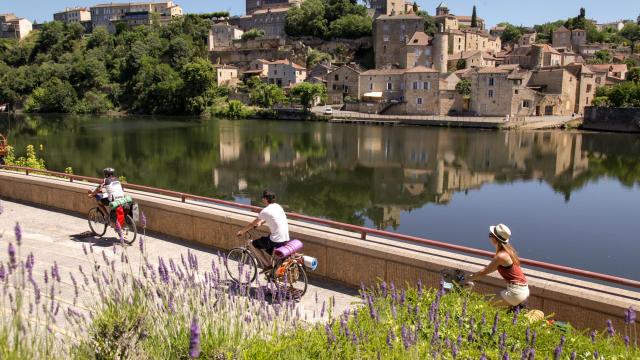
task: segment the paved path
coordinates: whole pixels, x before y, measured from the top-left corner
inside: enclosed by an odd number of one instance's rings
[[[63,312],[70,306],[80,311],[86,310],[93,300],[89,291],[81,291],[74,307],[75,290],[70,275],[72,273],[78,282],[82,282],[82,276],[78,270],[81,265],[89,275],[89,267],[92,263],[84,253],[82,244],[94,243],[95,255],[102,262],[100,253],[104,250],[107,257],[111,258],[117,256],[119,263],[120,255],[114,255],[112,249],[120,246],[114,231],[109,229],[102,239],[88,235],[88,225],[86,219],[76,215],[9,201],[0,200],[3,212],[0,216],[0,233],[3,237],[0,243],[0,261],[6,262],[8,258],[7,251],[8,241],[14,242],[14,225],[19,221],[22,231],[21,257],[25,259],[31,251],[35,256],[34,279],[42,283],[44,271],[50,270],[56,261],[62,281],[57,297],[62,304]],[[298,305],[308,319],[318,319],[322,302],[335,297],[335,311],[342,311],[358,300],[357,290],[319,280],[310,279],[309,289]],[[198,263],[208,267],[213,259],[217,259],[218,249],[209,249],[157,234],[145,236],[146,253],[156,269],[158,257],[172,258],[179,263],[181,254],[186,255],[188,248],[198,257]],[[129,248],[130,260],[133,269],[137,269],[142,259],[139,255],[137,239],[135,244]]]

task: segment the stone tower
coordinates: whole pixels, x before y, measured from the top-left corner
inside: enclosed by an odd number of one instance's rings
[[[448,15],[449,14],[449,10],[447,5],[443,2],[436,8],[436,16],[444,15]]]
[[[433,42],[433,62],[435,69],[439,71],[439,73],[448,73],[448,49],[449,37],[448,33],[444,31],[442,23],[439,26],[439,31],[435,35]]]

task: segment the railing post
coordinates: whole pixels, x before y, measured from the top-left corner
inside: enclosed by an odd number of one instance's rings
[[[361,233],[361,238],[362,240],[366,240],[367,232],[363,231]]]
[[[28,175],[29,175],[29,169],[25,169],[25,174]]]
[[[181,202],[185,203],[186,202],[186,198],[185,194],[181,194]]]

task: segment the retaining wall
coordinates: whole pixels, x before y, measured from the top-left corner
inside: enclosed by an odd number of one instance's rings
[[[446,268],[458,268],[469,271],[476,271],[486,264],[487,260],[440,250],[412,243],[369,236],[364,241],[355,233],[298,221],[290,221],[290,230],[293,237],[301,239],[305,243],[304,253],[319,258],[319,267],[312,275],[352,286],[373,284],[382,279],[400,286],[404,284],[415,284],[419,278],[428,286],[437,287],[440,281],[439,270]],[[543,310],[547,314],[554,313],[557,320],[568,321],[578,328],[604,329],[606,320],[611,318],[617,328],[623,328],[623,311],[630,306],[640,310],[640,292],[625,290],[524,268],[531,287],[530,306]],[[242,244],[235,236],[235,231],[254,218],[255,214],[237,209],[190,201],[184,203],[175,198],[135,191],[128,191],[140,204],[148,220],[147,229],[213,248],[228,249]],[[0,171],[0,197],[74,212],[83,216],[95,203],[86,196],[90,185],[62,179],[4,171]],[[496,293],[504,284],[495,274],[477,283],[476,290],[485,293]]]
[[[586,107],[585,110],[584,120],[582,125],[582,129],[604,131],[625,132],[640,133],[640,108],[617,108],[595,107]]]

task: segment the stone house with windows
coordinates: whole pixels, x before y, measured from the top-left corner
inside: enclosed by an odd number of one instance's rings
[[[448,69],[457,69],[460,61],[464,61],[464,68],[466,69],[470,68],[491,67],[495,67],[497,59],[490,53],[477,50],[472,51],[468,51],[451,55],[448,58]]]
[[[475,29],[465,29],[463,30],[448,30],[449,37],[448,35],[449,46],[448,50],[449,54],[455,54],[470,51],[477,50],[494,53],[500,52],[502,47],[501,38],[493,36],[483,31]]]
[[[440,75],[438,71],[432,68],[428,68],[423,66],[419,66],[406,70],[403,77],[404,87],[404,96],[405,108],[404,110],[406,114],[435,115],[439,113],[439,97]]]
[[[154,14],[157,14],[159,22],[162,26],[168,24],[172,18],[183,15],[183,9],[172,1],[164,1],[162,2],[141,2],[119,3],[107,3],[95,5],[90,8],[92,26],[94,29],[100,26],[108,28],[110,32],[115,32],[115,23],[125,23],[131,26],[136,25],[150,24],[154,18]]]
[[[325,62],[323,61],[310,68],[308,72],[308,81],[315,83],[322,83],[326,84],[327,80],[328,74],[339,68],[329,62]]]
[[[307,69],[304,67],[289,60],[279,60],[275,61],[269,62],[268,67],[267,83],[274,84],[280,87],[287,88],[293,87],[295,85],[304,82],[307,78]]]
[[[450,30],[457,30],[462,27],[471,28],[472,22],[472,16],[458,16],[451,14],[447,5],[443,2],[438,5],[436,9],[435,23],[442,24],[445,31]],[[485,20],[477,16],[477,29],[481,30],[485,30]]]
[[[526,33],[522,35],[518,41],[518,46],[528,46],[536,44],[537,37],[537,33],[535,32],[531,32],[533,33]]]
[[[418,66],[432,67],[433,63],[432,46],[428,35],[424,31],[419,31],[414,33],[412,37],[407,42],[405,48],[404,55],[400,64],[400,67],[405,68],[410,68]]]
[[[578,52],[581,51],[581,47],[587,44],[587,38],[586,31],[582,29],[578,29],[570,30],[563,26],[561,26],[553,32],[552,37],[552,46],[555,48],[564,48]]]
[[[536,44],[532,45],[522,46],[514,49],[506,56],[503,63],[510,65],[518,65],[523,68],[530,69],[534,69],[542,67],[557,66],[562,65],[563,57],[559,51],[546,44]]]
[[[67,8],[63,11],[58,12],[53,14],[54,21],[58,21],[66,23],[79,23],[87,21],[91,21],[91,13],[89,9],[84,7],[75,7],[71,8]]]
[[[11,13],[5,14],[0,14],[0,38],[11,38],[20,40],[25,38],[33,29],[33,24],[29,20],[15,16],[15,14]]]
[[[405,69],[375,69],[362,72],[359,77],[359,92],[358,96],[361,100],[382,101],[400,101],[403,97],[404,86],[403,77]]]
[[[253,76],[257,76],[261,78],[267,78],[269,74],[269,67],[270,61],[263,59],[253,59],[249,64],[248,68],[244,69],[242,73],[244,77]]]
[[[409,14],[391,15],[381,15],[374,20],[373,29],[373,33],[375,60],[375,64],[376,68],[383,68],[393,66],[400,66],[402,62],[402,54],[406,54],[406,45],[416,32],[424,32],[424,19],[412,13]]]
[[[264,31],[263,39],[281,39],[286,38],[285,26],[286,22],[286,15],[290,7],[282,7],[272,8],[268,8],[261,8],[241,17],[232,19],[231,23],[237,26],[244,31],[248,31],[252,29],[260,30]]]
[[[237,86],[239,82],[239,77],[238,68],[234,66],[228,65],[213,65],[216,69],[217,78],[216,79],[218,86],[222,86],[233,87]]]
[[[230,49],[233,45],[233,41],[241,39],[244,32],[236,26],[231,25],[226,21],[221,21],[223,22],[214,23],[209,31],[208,42],[208,47],[209,51],[221,50]]]
[[[374,17],[381,15],[387,15],[408,13],[413,12],[413,2],[402,0],[370,0],[370,7],[374,12]]]
[[[355,100],[360,97],[360,76],[365,70],[356,64],[347,64],[340,67],[327,75],[327,84],[328,104],[342,104],[347,97]]]
[[[625,80],[628,72],[628,68],[627,64],[593,64],[588,66],[588,68],[595,73],[601,74],[604,73],[607,78],[612,78],[613,81],[617,80],[621,81]]]

